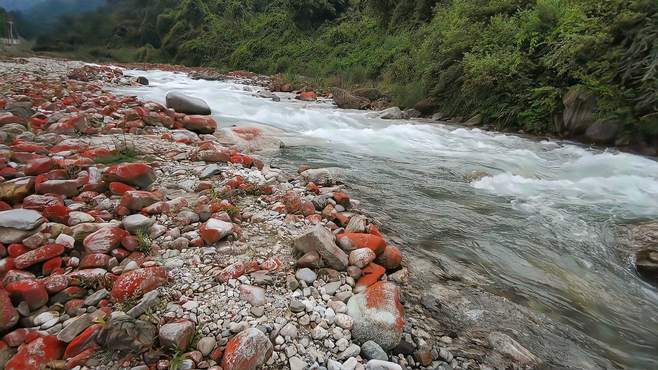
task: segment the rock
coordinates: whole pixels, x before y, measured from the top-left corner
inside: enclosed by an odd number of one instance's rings
[[[77,317],[72,321],[62,330],[57,334],[57,339],[62,342],[69,343],[76,337],[89,327],[92,325],[92,314],[84,314]]]
[[[332,186],[341,183],[342,169],[333,167],[326,168],[314,169],[309,169],[300,173],[306,182],[312,182],[320,186]]]
[[[490,174],[484,171],[479,170],[475,170],[468,173],[463,176],[464,181],[468,182],[469,183],[473,183],[478,181],[486,177],[492,176]]]
[[[462,124],[469,127],[471,127],[480,126],[482,123],[482,116],[479,114],[478,114],[467,120],[467,121]]]
[[[340,246],[342,250],[351,252],[351,251],[362,248],[369,248],[378,256],[384,252],[386,248],[386,243],[384,239],[376,235],[357,233],[344,233],[336,236],[337,242]]]
[[[147,217],[141,214],[133,214],[125,217],[122,221],[123,226],[125,230],[132,234],[137,234],[140,230],[143,232],[147,232],[150,227],[155,223],[155,220],[149,217]]]
[[[182,351],[186,350],[190,344],[195,332],[195,325],[191,321],[185,320],[166,324],[160,327],[159,332],[159,337],[160,345],[165,348]]]
[[[334,241],[334,235],[327,229],[320,225],[318,225],[309,232],[295,239],[293,243],[296,249],[304,253],[315,251],[319,253],[319,254],[327,265],[339,271],[344,271],[348,265],[348,255],[336,245]]]
[[[438,104],[434,98],[429,97],[422,100],[415,104],[414,109],[420,112],[422,116],[427,116],[431,115],[439,109],[439,105]]]
[[[397,247],[393,246],[386,246],[386,247],[383,253],[377,257],[376,262],[388,270],[392,270],[397,268],[401,265],[402,259],[402,255],[400,251]]]
[[[399,365],[395,363],[391,362],[374,359],[371,359],[366,365],[366,370],[403,370],[403,368]]]
[[[409,119],[418,118],[422,116],[421,112],[413,108],[411,108],[403,111],[404,114],[407,119]]]
[[[126,230],[114,227],[104,227],[90,234],[84,238],[83,245],[87,253],[98,253],[107,254],[119,247],[123,238],[127,236]]]
[[[647,280],[654,283],[658,283],[658,249],[651,248],[647,248],[641,250],[636,253],[635,260],[635,265],[636,269],[641,276]]]
[[[393,107],[386,109],[378,113],[377,117],[381,119],[406,119],[407,117],[402,110],[401,111],[399,107]]]
[[[562,119],[563,125],[562,129],[567,133],[573,135],[578,135],[584,133],[595,121],[594,113],[596,109],[596,101],[595,97],[580,86],[572,86],[563,97],[564,110]]]
[[[308,369],[308,365],[305,361],[295,356],[289,358],[289,369],[292,370],[304,370]]]
[[[29,309],[33,311],[45,305],[48,301],[48,293],[45,288],[43,283],[33,279],[27,278],[25,279],[11,282],[5,285],[6,290],[14,300],[23,301],[28,305]]]
[[[147,349],[152,347],[157,334],[157,329],[153,324],[140,320],[136,320],[122,312],[114,312],[107,323],[98,334],[97,341],[102,347],[110,351],[141,353]]]
[[[514,360],[514,363],[521,366],[526,367],[526,366],[531,368],[541,363],[539,359],[517,342],[506,334],[498,332],[493,332],[488,335],[488,339],[490,344],[494,350]]]
[[[206,223],[202,224],[199,230],[202,238],[207,245],[211,245],[219,241],[229,235],[233,232],[233,225],[232,223],[213,218],[210,218]]]
[[[317,279],[317,275],[315,272],[308,268],[304,268],[297,270],[297,271],[295,275],[298,280],[303,281],[310,285]]]
[[[114,283],[111,293],[111,297],[118,302],[124,301],[131,298],[138,297],[159,287],[167,281],[167,273],[164,267],[158,266],[135,270],[125,273],[118,277]]]
[[[259,287],[248,285],[242,284],[239,289],[241,298],[249,303],[254,307],[263,306],[266,302],[265,294],[265,290]]]
[[[217,122],[213,118],[208,116],[192,115],[187,115],[183,120],[183,127],[188,130],[189,130],[198,134],[213,134],[217,129]]]
[[[65,252],[65,248],[63,245],[57,244],[49,244],[27,252],[19,256],[14,259],[14,264],[15,268],[20,269],[25,269],[35,264],[46,261],[50,259],[58,256]]]
[[[404,325],[404,313],[402,305],[400,301],[400,289],[396,284],[388,282],[377,282],[366,289],[365,292],[352,296],[347,303],[347,312],[354,319],[354,324],[352,334],[355,340],[362,343],[372,340],[378,344],[385,350],[389,350],[396,347],[400,341]]]
[[[250,328],[241,332],[237,335],[229,340],[226,346],[221,366],[225,370],[256,370],[268,360],[272,354],[273,346],[267,336],[259,330],[254,328]]]
[[[345,229],[345,233],[362,233],[366,232],[367,223],[367,219],[365,216],[361,215],[354,215],[350,220],[348,224]]]
[[[1,211],[0,214],[0,243],[10,244],[13,243],[18,243],[28,236],[34,233],[38,227],[42,225],[46,220],[39,212],[31,210],[21,209],[11,209],[13,210]]]
[[[213,337],[203,337],[198,341],[197,346],[197,350],[201,352],[203,356],[208,356],[215,348],[217,343],[215,338]]]
[[[11,180],[0,183],[0,200],[5,201],[11,204],[17,204],[21,202],[26,197],[34,192],[34,188],[35,182],[33,177],[21,177],[16,179]]]
[[[367,341],[361,345],[361,354],[365,359],[369,360],[376,359],[374,360],[388,361],[388,356],[384,350],[377,343],[373,341]]]
[[[175,92],[169,92],[166,96],[166,106],[175,110],[175,112],[193,115],[211,115],[211,110],[207,103],[204,100],[186,95],[182,93],[173,91]]]
[[[125,164],[119,164],[109,167],[102,175],[102,180],[108,183],[113,182],[119,182],[130,185],[139,187],[142,189],[148,188],[156,179],[155,171],[149,165],[141,163],[129,163]]]
[[[142,76],[138,76],[140,77],[137,77],[136,82],[139,84],[147,86],[149,85],[149,81],[146,77]]]
[[[102,300],[109,296],[109,292],[108,290],[103,288],[97,291],[85,298],[84,303],[87,306],[95,306]]]
[[[352,251],[349,255],[349,264],[357,267],[361,269],[363,268],[375,260],[376,254],[369,248],[361,248]]]
[[[161,194],[145,191],[126,191],[121,198],[120,205],[132,211],[140,211],[144,208],[148,207],[157,203],[161,201]]]
[[[137,318],[143,314],[157,303],[159,295],[158,290],[152,290],[154,291],[147,292],[141,299],[139,303],[130,309],[127,313],[129,317]]]
[[[311,251],[306,253],[297,261],[297,267],[304,268],[304,267],[311,268],[319,268],[321,265],[321,258],[319,254],[315,251]]]
[[[4,289],[0,288],[0,333],[4,332],[12,328],[18,322],[19,316],[17,311],[13,305],[10,299],[9,295]]]
[[[337,88],[333,88],[332,93],[334,100],[337,106],[342,109],[365,109],[369,105],[370,101],[365,98],[353,95],[349,92],[343,89]]]
[[[363,88],[358,88],[353,90],[352,93],[353,95],[367,99],[371,101],[373,101],[381,99],[385,97],[384,95],[379,89],[375,88],[370,88],[367,87]]]
[[[28,343],[19,347],[18,353],[10,359],[5,366],[5,370],[40,370],[49,367],[50,362],[60,359],[64,351],[64,346],[62,342],[58,341],[55,336],[44,336],[35,339]]]
[[[593,143],[603,145],[611,145],[615,143],[615,140],[619,131],[620,127],[619,125],[613,122],[607,121],[598,121],[588,127],[585,133],[585,136],[587,140]]]

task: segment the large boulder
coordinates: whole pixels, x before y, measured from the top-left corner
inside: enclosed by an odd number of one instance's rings
[[[593,143],[603,145],[610,145],[615,143],[615,140],[619,131],[620,127],[619,125],[613,122],[607,121],[598,121],[588,127],[585,133],[585,136],[587,140]]]
[[[334,100],[337,106],[342,109],[365,109],[369,105],[370,101],[365,98],[353,95],[346,90],[338,88],[333,88],[332,93]]]
[[[179,92],[169,92],[166,97],[166,106],[175,110],[175,112],[193,115],[211,115],[211,109],[205,101],[201,99],[189,96]]]
[[[415,109],[420,112],[423,116],[428,116],[439,110],[439,106],[437,101],[433,98],[429,97],[422,100],[415,104],[414,109]]]
[[[354,320],[352,335],[357,342],[364,343],[368,341],[373,341],[378,344],[385,350],[389,350],[395,348],[401,340],[404,324],[404,311],[400,299],[400,289],[395,283],[381,281],[370,286],[362,293],[352,296],[347,304],[347,312]]]
[[[297,250],[303,253],[307,253],[315,250],[322,258],[326,264],[326,265],[339,271],[345,271],[349,263],[348,255],[336,245],[333,234],[322,225],[318,225],[309,232],[301,236],[294,240],[294,245]]]
[[[33,210],[19,209],[14,209],[0,212],[0,242],[5,244],[18,243],[28,236],[34,234],[37,230],[46,220],[39,212]]]
[[[259,330],[254,328],[250,328],[241,332],[230,340],[227,344],[224,354],[223,360],[221,365],[224,370],[256,370],[266,362],[272,354],[273,346],[271,342],[265,334]]]
[[[595,121],[594,112],[596,108],[596,99],[583,88],[578,86],[573,86],[563,97],[564,110],[562,119],[563,129],[566,133],[574,135],[579,135],[585,132]]]

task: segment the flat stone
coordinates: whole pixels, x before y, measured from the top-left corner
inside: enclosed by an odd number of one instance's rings
[[[133,214],[125,217],[122,221],[123,226],[125,230],[132,234],[137,234],[140,230],[145,233],[155,222],[155,220],[149,217],[147,217],[141,214]]]
[[[160,327],[159,332],[159,337],[160,343],[163,347],[180,350],[184,350],[188,348],[195,333],[195,324],[187,320],[183,320],[178,322],[168,323]]]
[[[66,343],[70,343],[77,336],[81,333],[86,329],[92,325],[92,314],[84,314],[79,316],[72,321],[57,335],[57,339],[61,341]]]
[[[317,251],[320,255],[327,265],[339,271],[345,271],[348,265],[348,257],[346,253],[337,246],[334,240],[334,235],[327,229],[321,225],[318,225],[309,232],[295,239],[294,244],[295,248],[299,251],[305,253],[312,251]]]
[[[297,271],[295,275],[298,280],[303,281],[310,285],[311,284],[317,279],[317,275],[315,272],[308,268],[304,268],[297,270]]]
[[[158,290],[154,290],[144,294],[144,295],[138,304],[131,308],[127,313],[131,317],[136,318],[142,315],[157,302],[159,295]]]
[[[366,364],[366,370],[403,370],[401,366],[395,363],[391,362],[373,359]]]
[[[361,345],[361,354],[365,359],[370,360],[375,359],[377,360],[388,361],[388,356],[384,350],[377,343],[373,341],[367,341]]]

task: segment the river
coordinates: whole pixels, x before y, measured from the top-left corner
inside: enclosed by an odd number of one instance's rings
[[[118,92],[163,103],[167,91],[176,90],[207,100],[222,127],[245,119],[287,131],[284,139],[294,139],[273,160],[277,166],[293,168],[301,164],[343,167],[353,195],[395,235],[405,241],[405,252],[421,257],[448,256],[478,273],[489,290],[546,315],[579,331],[591,339],[591,345],[583,349],[594,362],[601,357],[625,369],[658,369],[658,291],[637,277],[628,253],[621,253],[618,226],[654,219],[658,216],[658,164],[654,159],[610,150],[598,150],[563,141],[542,141],[510,135],[434,123],[372,119],[367,112],[339,110],[326,103],[304,103],[285,99],[275,102],[255,96],[256,87],[226,82],[193,80],[182,74],[157,71],[126,71],[131,75],[148,77],[151,86],[123,89]],[[473,171],[484,171],[490,175],[472,183],[466,182],[463,176]]]

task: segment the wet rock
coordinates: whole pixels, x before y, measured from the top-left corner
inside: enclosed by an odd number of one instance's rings
[[[658,283],[658,249],[646,248],[648,249],[643,249],[637,252],[635,258],[635,266],[639,274],[644,278],[654,283]]]
[[[142,76],[138,76],[140,77],[137,77],[136,82],[139,84],[147,86],[149,85],[149,81],[146,77]]]
[[[241,332],[230,340],[227,344],[224,354],[223,360],[221,365],[224,370],[255,370],[265,363],[272,355],[273,345],[264,333],[254,328],[250,328]]]
[[[348,255],[336,245],[334,241],[334,235],[327,229],[320,225],[318,225],[309,232],[295,239],[293,244],[297,250],[306,253],[312,251],[317,251],[327,265],[339,271],[344,271],[348,265]]]
[[[153,346],[154,341],[157,335],[157,329],[153,324],[143,321],[135,319],[121,312],[115,312],[102,330],[98,334],[98,343],[105,348],[112,351],[140,353]]]
[[[488,337],[489,342],[493,349],[503,355],[512,359],[516,365],[533,367],[542,362],[529,351],[513,339],[504,333],[496,332],[491,332]]]
[[[332,186],[341,183],[341,178],[342,170],[339,168],[330,167],[326,168],[314,169],[309,169],[300,173],[306,182],[312,182],[320,186]]]
[[[111,297],[118,302],[131,298],[140,296],[157,288],[164,284],[167,280],[167,274],[165,268],[160,266],[144,268],[125,273],[118,277],[114,283],[111,293]]]
[[[211,115],[211,109],[205,101],[201,99],[189,96],[179,92],[169,92],[166,97],[166,106],[175,110],[176,112],[181,113],[195,115]]]
[[[392,107],[382,111],[377,114],[377,117],[383,119],[406,119],[407,117],[403,111],[398,107]]]
[[[177,350],[184,350],[188,348],[195,333],[195,325],[191,321],[185,320],[166,324],[160,327],[159,332],[159,339],[162,347]]]
[[[18,243],[28,236],[34,234],[37,228],[43,224],[46,220],[40,213],[32,210],[20,209],[14,209],[0,212],[0,243],[10,244],[13,243]]]
[[[464,181],[471,183],[476,182],[486,177],[492,176],[490,174],[484,171],[476,170],[475,170],[468,173],[463,176]]]
[[[588,127],[585,133],[587,140],[593,143],[603,145],[610,145],[615,143],[615,140],[620,129],[619,125],[613,122],[607,121],[598,121]]]
[[[377,343],[385,350],[389,350],[397,346],[400,341],[404,324],[404,312],[400,300],[400,289],[396,284],[388,282],[378,282],[369,287],[362,293],[352,296],[347,303],[347,312],[354,319],[354,324],[352,334],[355,340],[362,343],[371,340]]]
[[[368,106],[370,102],[368,99],[358,96],[353,95],[349,92],[343,89],[337,88],[333,88],[332,93],[334,100],[337,106],[342,109],[364,109]]]

